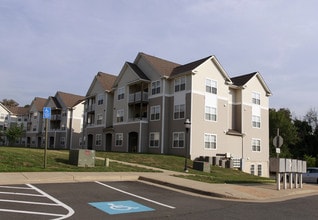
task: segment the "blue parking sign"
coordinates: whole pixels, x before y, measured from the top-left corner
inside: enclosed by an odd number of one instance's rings
[[[44,107],[43,110],[43,119],[50,119],[51,117],[51,108],[49,107]]]

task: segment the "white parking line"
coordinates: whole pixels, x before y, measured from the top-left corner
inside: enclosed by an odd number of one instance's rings
[[[95,181],[95,183],[96,183],[109,188],[125,194],[141,199],[145,200],[146,201],[154,203],[158,205],[160,205],[171,209],[175,209],[175,207],[161,203],[144,197],[139,196],[135,194],[130,193],[117,188],[111,186],[100,182],[99,181]]]
[[[58,217],[54,219],[56,220],[60,220],[68,218],[74,214],[75,213],[73,209],[60,201],[41,190],[34,186],[30,184],[25,184],[29,187],[20,187],[4,186],[0,186],[0,188],[15,189],[32,190],[37,192],[37,194],[22,193],[12,192],[0,192],[0,194],[17,195],[27,196],[34,197],[43,197],[47,198],[52,201],[54,202],[52,203],[47,203],[37,202],[18,200],[14,200],[0,199],[0,202],[14,203],[27,204],[37,205],[52,206],[59,206],[67,210],[69,212],[66,214],[50,213],[44,212],[28,211],[24,210],[4,209],[0,209],[0,212],[7,212],[16,213],[31,214],[38,215],[53,216]]]

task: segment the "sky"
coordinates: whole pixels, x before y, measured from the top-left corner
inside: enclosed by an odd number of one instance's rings
[[[318,90],[316,85],[318,81],[317,65],[318,39],[318,1],[312,0],[265,0],[133,0],[0,0],[0,100],[13,99],[23,106],[31,103],[34,97],[47,98],[56,94],[57,90],[84,96],[98,71],[118,75],[125,62],[133,62],[139,51],[181,64],[185,64],[214,54],[230,77],[241,75],[257,71],[261,74],[271,91],[270,108],[288,108],[295,117],[302,117],[311,109],[318,109]]]

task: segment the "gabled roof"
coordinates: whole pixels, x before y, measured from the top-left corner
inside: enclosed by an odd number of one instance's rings
[[[251,73],[239,76],[233,77],[231,79],[234,85],[238,86],[242,86],[246,84],[249,80],[257,74],[257,72],[252,72],[254,73]]]
[[[252,73],[251,73],[235,77],[231,78],[232,81],[235,86],[241,87],[247,84],[249,80],[250,80],[254,77],[257,77],[263,87],[266,92],[266,95],[269,96],[271,95],[271,92],[268,86],[267,85],[259,72],[254,72]]]
[[[58,95],[60,97],[64,104],[67,108],[73,107],[74,105],[78,104],[78,102],[83,100],[86,98],[83,96],[77,95],[63,92],[59,91],[58,91],[55,96],[55,99]]]
[[[128,62],[127,61],[127,65],[131,67],[129,68],[133,68],[132,69],[139,77],[140,78],[145,80],[149,80],[149,79],[142,71],[138,66],[132,63]]]
[[[38,111],[39,111],[43,110],[43,106],[44,108],[46,101],[47,103],[47,99],[38,97],[35,97],[31,104],[31,107],[33,104]]]
[[[209,56],[209,57],[204,58],[187,64],[178,66],[179,67],[175,67],[172,71],[170,75],[170,77],[172,77],[176,75],[190,71],[191,71],[203,63],[208,59],[212,57],[213,56]]]
[[[181,65],[167,60],[150,55],[140,52],[137,56],[134,62],[135,64],[141,57],[143,58],[154,68],[156,72],[162,76],[170,76],[171,72],[172,74],[173,69]]]
[[[18,116],[24,115],[28,115],[29,109],[29,107],[24,107],[14,106],[10,106],[12,107],[7,107],[11,113],[13,113],[15,115],[20,115]]]
[[[117,77],[117,76],[102,72],[98,72],[98,73],[95,77],[98,82],[100,83],[104,90],[110,92],[112,88],[115,81]]]

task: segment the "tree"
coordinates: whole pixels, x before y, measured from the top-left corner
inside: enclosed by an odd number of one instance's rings
[[[19,125],[21,126],[17,125],[12,125],[6,130],[5,134],[8,140],[10,145],[14,144],[16,141],[17,140],[22,137],[23,133],[24,133],[23,128],[23,124]]]
[[[291,112],[287,109],[282,108],[277,111],[274,109],[270,109],[269,112],[269,124],[270,132],[269,130],[270,138],[270,153],[271,157],[275,157],[276,155],[276,149],[272,143],[273,138],[277,135],[277,128],[279,128],[280,134],[280,136],[282,136],[284,140],[284,144],[282,145],[281,150],[280,157],[289,157],[289,158],[293,156],[292,151],[291,153],[288,146],[295,145],[299,140],[297,133],[296,127],[295,127],[291,116]]]
[[[15,100],[11,99],[3,99],[1,102],[2,104],[8,107],[14,107],[19,106],[19,102],[18,104]]]
[[[304,121],[308,122],[308,124],[312,127],[312,131],[315,131],[317,127],[318,121],[317,115],[317,111],[315,109],[311,108],[306,114],[304,117]]]

